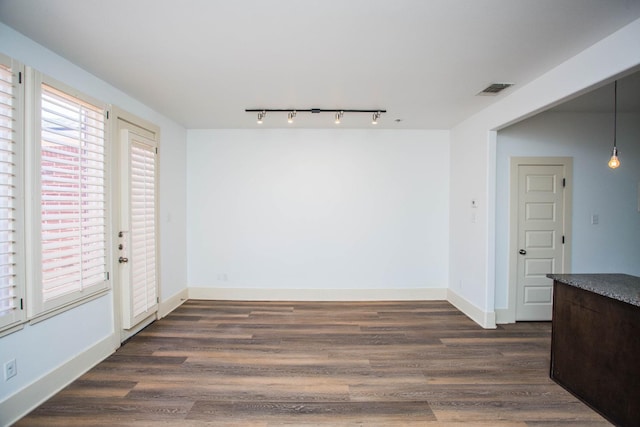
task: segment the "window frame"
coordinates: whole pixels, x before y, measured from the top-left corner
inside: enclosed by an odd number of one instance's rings
[[[26,147],[26,188],[29,195],[26,205],[26,241],[28,253],[26,278],[27,282],[27,317],[34,323],[103,295],[111,289],[109,272],[112,261],[111,245],[111,186],[110,169],[111,165],[110,142],[110,126],[108,122],[110,106],[44,74],[27,67],[27,77],[29,92],[28,98],[30,103],[25,111],[28,116],[26,120],[28,137]],[[44,300],[42,277],[42,238],[41,181],[42,107],[43,84],[77,99],[102,109],[106,115],[104,123],[104,161],[105,251],[105,278],[101,282],[83,289],[48,300]]]
[[[12,74],[12,83],[14,88],[13,99],[12,127],[13,139],[14,168],[12,172],[14,179],[13,183],[15,194],[14,198],[15,204],[14,209],[14,228],[13,232],[14,242],[14,293],[15,307],[11,314],[0,315],[0,336],[13,332],[22,328],[27,318],[24,302],[26,292],[25,269],[24,196],[24,132],[25,116],[24,112],[25,98],[25,68],[23,64],[12,58],[0,53],[0,64],[10,70]]]

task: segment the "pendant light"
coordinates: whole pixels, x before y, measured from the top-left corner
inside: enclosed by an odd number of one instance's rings
[[[616,144],[617,117],[617,79],[614,83],[614,133],[613,144],[612,155],[608,163],[608,165],[611,169],[615,169],[620,166],[620,162],[618,158],[618,152]]]

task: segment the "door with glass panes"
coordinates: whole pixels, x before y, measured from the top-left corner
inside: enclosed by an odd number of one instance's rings
[[[157,190],[157,141],[124,128],[120,132],[120,229],[118,233],[118,249],[117,254],[121,284],[121,320],[123,329],[129,330],[150,319],[154,319],[158,308],[158,299],[157,212],[158,195]]]

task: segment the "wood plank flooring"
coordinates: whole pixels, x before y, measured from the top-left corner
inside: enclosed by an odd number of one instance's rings
[[[484,330],[446,302],[402,302],[322,303],[200,301],[192,299],[165,318],[154,323],[123,345],[119,350],[16,424],[22,426],[267,426],[489,426],[493,427],[608,426],[608,422],[549,379],[550,323],[522,323],[501,326],[496,330]]]

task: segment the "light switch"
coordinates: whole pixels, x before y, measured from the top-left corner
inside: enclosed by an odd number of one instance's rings
[[[592,214],[591,219],[591,223],[592,225],[596,225],[599,224],[599,215],[597,214]]]

